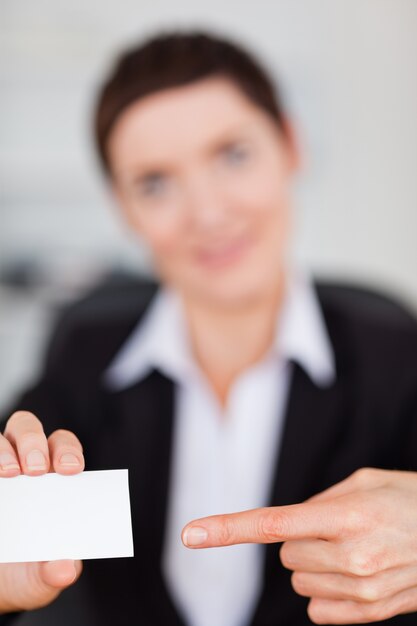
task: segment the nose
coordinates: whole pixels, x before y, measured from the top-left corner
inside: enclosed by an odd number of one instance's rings
[[[228,200],[223,192],[219,183],[214,177],[206,173],[196,173],[187,180],[186,195],[187,221],[192,226],[195,231],[214,232],[222,231],[230,219],[230,208]]]

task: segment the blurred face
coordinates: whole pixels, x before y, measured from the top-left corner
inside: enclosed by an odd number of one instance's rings
[[[270,117],[253,103],[227,78],[216,77],[202,80],[186,86],[169,89],[150,95],[129,106],[118,119],[109,138],[108,148],[114,190],[126,218],[133,229],[149,246],[158,272],[162,280],[179,290],[184,297],[222,306],[242,305],[274,291],[279,283],[289,231],[290,183],[297,161],[296,151],[289,135],[284,136]]]

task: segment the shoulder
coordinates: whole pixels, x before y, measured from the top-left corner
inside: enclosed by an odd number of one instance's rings
[[[405,372],[417,374],[417,319],[410,306],[387,294],[375,289],[352,284],[345,284],[316,280],[315,285],[329,333],[340,365],[352,365],[360,372],[387,373],[391,376],[401,375]]]
[[[143,276],[124,275],[105,279],[95,286],[80,298],[66,306],[58,313],[54,331],[49,346],[47,357],[48,362],[53,364],[65,357],[66,368],[70,366],[73,359],[78,361],[81,352],[85,363],[89,359],[95,361],[99,366],[110,359],[140,319],[159,287],[158,283],[150,278]]]
[[[392,296],[372,288],[346,283],[327,282],[319,279],[315,281],[316,289],[324,310],[329,314],[343,314],[353,322],[366,325],[368,324],[386,327],[413,333],[417,333],[417,317],[411,312],[411,308]]]
[[[61,322],[71,324],[92,324],[120,321],[126,321],[136,316],[145,309],[158,289],[159,285],[156,281],[148,277],[128,274],[123,274],[106,278],[94,286],[85,294],[77,300],[69,304],[61,313]]]

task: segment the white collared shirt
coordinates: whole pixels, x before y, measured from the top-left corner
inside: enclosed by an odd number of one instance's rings
[[[145,316],[116,356],[106,373],[106,381],[112,388],[121,389],[138,381],[153,368],[158,368],[176,383],[174,436],[168,512],[162,567],[166,583],[174,601],[189,626],[246,626],[250,621],[261,591],[264,550],[262,546],[253,544],[203,550],[189,550],[181,544],[181,529],[193,518],[260,507],[267,505],[277,460],[292,369],[291,361],[299,362],[317,386],[327,386],[333,381],[335,374],[333,353],[315,291],[304,274],[289,274],[283,303],[277,323],[274,341],[266,357],[242,373],[234,383],[230,392],[226,410],[222,409],[209,385],[193,359],[180,297],[173,291],[163,287],[155,298]]]

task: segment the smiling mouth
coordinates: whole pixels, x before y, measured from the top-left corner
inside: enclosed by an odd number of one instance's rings
[[[197,252],[196,257],[199,263],[205,267],[214,269],[221,268],[236,262],[242,257],[249,247],[250,243],[249,237],[245,237],[226,244],[208,249],[201,249]]]

